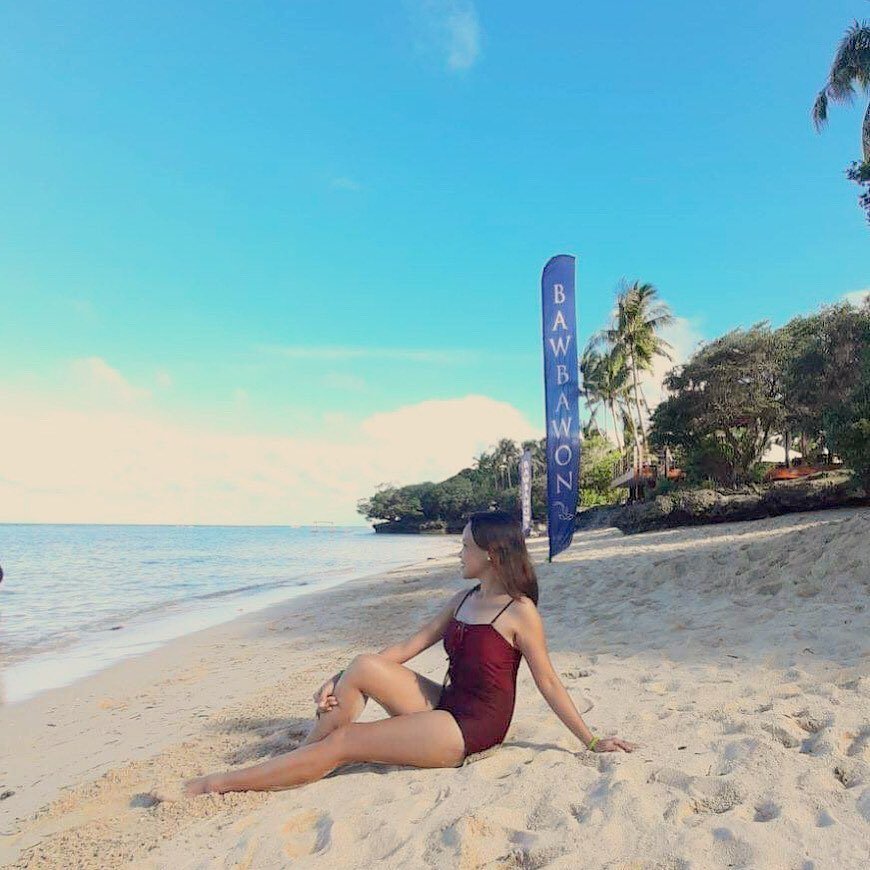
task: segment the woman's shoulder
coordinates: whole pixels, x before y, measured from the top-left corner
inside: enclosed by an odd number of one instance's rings
[[[465,587],[453,592],[447,600],[446,606],[456,607],[467,597],[473,592],[476,587],[470,587],[472,588]]]
[[[523,594],[513,598],[511,609],[516,609],[519,613],[523,613],[527,614],[533,612],[537,613],[537,607],[533,600],[528,596]]]
[[[527,606],[536,607],[534,601],[526,594],[521,593],[513,598],[514,602],[523,604],[523,606]]]

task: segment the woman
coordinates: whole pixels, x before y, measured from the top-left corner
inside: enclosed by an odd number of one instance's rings
[[[410,638],[373,654],[357,655],[346,670],[327,680],[315,694],[317,718],[301,747],[249,768],[205,776],[185,783],[188,796],[212,792],[282,789],[316,781],[341,765],[357,762],[375,762],[431,768],[460,766],[468,756],[503,742],[514,710],[516,677],[520,659],[524,657],[542,695],[567,728],[593,752],[632,751],[637,745],[615,737],[594,738],[555,673],[548,654],[542,621],[537,608],[538,586],[519,523],[505,512],[474,513],[463,530],[461,558],[463,578],[480,580],[472,590],[457,592],[439,613]],[[443,687],[402,665],[442,639],[451,663]],[[388,712],[389,718],[367,723],[356,722],[370,696]]]

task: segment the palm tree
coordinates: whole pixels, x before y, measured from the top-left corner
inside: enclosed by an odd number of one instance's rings
[[[851,103],[854,98],[856,88],[870,94],[870,23],[856,21],[847,30],[838,47],[825,85],[816,98],[812,111],[812,119],[817,130],[821,129],[827,121],[829,100],[838,103]],[[870,163],[870,102],[863,117],[862,132],[862,148],[864,164]]]
[[[500,476],[500,481],[502,474],[507,482],[505,488],[509,488],[512,484],[511,470],[517,469],[521,453],[515,442],[509,439],[500,439],[497,443],[493,457],[495,467]]]
[[[493,488],[497,488],[495,463],[493,454],[482,451],[479,457],[475,457],[475,467],[482,475],[484,479],[492,482]]]
[[[583,354],[579,365],[581,378],[581,385],[580,390],[590,414],[590,419],[587,427],[589,432],[601,432],[597,420],[597,412],[604,403],[600,393],[599,385],[599,379],[601,360],[601,356],[593,347],[587,346]],[[604,434],[606,438],[607,426],[607,420],[605,415],[604,422]]]
[[[621,420],[623,433],[627,432],[631,433],[632,438],[635,444],[638,448],[638,452],[640,455],[640,441],[638,429],[638,425],[630,411],[628,404],[622,406],[621,411]]]
[[[659,355],[671,361],[669,344],[657,334],[660,329],[674,322],[674,318],[667,306],[657,299],[658,291],[652,284],[636,281],[629,286],[623,285],[617,296],[617,304],[612,326],[598,336],[614,348],[618,348],[626,360],[632,377],[632,388],[638,428],[645,446],[647,438],[641,405],[641,392],[638,372],[652,370],[654,359]]]
[[[624,451],[625,445],[620,433],[624,430],[619,424],[616,411],[618,407],[621,415],[629,393],[629,370],[627,366],[625,357],[619,347],[615,346],[599,357],[600,362],[595,377],[596,387],[602,403],[607,407],[610,412],[614,428],[616,440],[620,451]]]

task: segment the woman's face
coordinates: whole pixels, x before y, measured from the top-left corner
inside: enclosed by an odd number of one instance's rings
[[[490,563],[487,552],[475,543],[472,534],[470,521],[465,527],[462,536],[462,546],[460,557],[462,568],[462,577],[467,578],[478,578]]]

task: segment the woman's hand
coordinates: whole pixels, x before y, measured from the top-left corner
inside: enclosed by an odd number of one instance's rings
[[[601,738],[595,743],[594,752],[609,752],[621,750],[626,752],[630,752],[637,748],[639,744],[629,742],[614,736],[615,737]]]
[[[313,694],[313,699],[317,707],[317,715],[318,717],[338,706],[338,700],[333,693],[335,685],[335,681],[332,676]]]

